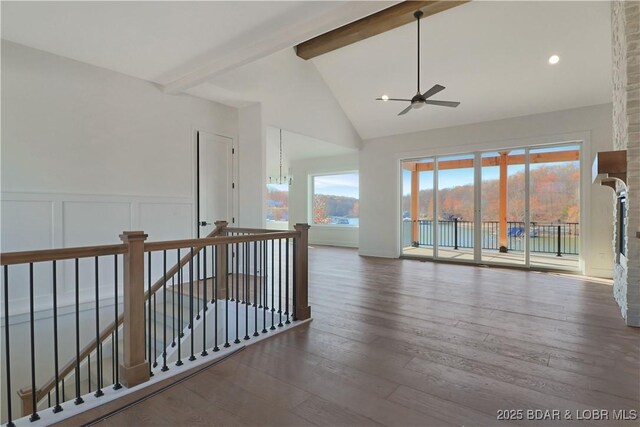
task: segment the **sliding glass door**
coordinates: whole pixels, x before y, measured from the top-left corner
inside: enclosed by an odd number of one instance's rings
[[[567,270],[579,270],[580,230],[580,143],[573,143],[539,147],[510,149],[450,156],[440,156],[402,161],[402,255],[446,260]]]
[[[436,179],[438,191],[437,195],[436,214],[437,257],[441,259],[453,259],[463,261],[471,261],[475,260],[474,249],[474,223],[475,201],[475,187],[474,154],[465,155],[449,156],[437,158],[437,172]]]
[[[434,257],[434,209],[435,205],[434,180],[435,158],[430,158],[402,161],[402,254],[407,255],[429,257]]]
[[[519,265],[526,265],[526,243],[527,237],[525,219],[526,206],[525,177],[525,149],[481,153],[481,174],[482,178],[481,189],[481,261],[489,263],[499,263]]]
[[[529,153],[530,172],[529,177],[529,192],[530,232],[529,249],[531,266],[546,268],[579,269],[580,229],[580,146],[575,145],[554,146],[531,149]]]

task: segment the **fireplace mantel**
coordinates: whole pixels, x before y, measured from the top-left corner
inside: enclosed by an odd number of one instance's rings
[[[615,151],[598,152],[594,160],[592,167],[592,179],[593,183],[598,183],[610,187],[616,192],[616,182],[621,182],[626,188],[627,170],[627,154],[626,150],[619,150]]]

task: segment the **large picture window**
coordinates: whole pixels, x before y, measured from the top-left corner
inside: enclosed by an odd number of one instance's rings
[[[327,175],[318,175],[312,176],[312,203],[311,222],[315,225],[327,225],[348,226],[357,227],[359,224],[359,174],[355,172]]]

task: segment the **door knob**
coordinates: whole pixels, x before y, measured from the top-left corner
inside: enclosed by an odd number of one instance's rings
[[[200,224],[200,226],[205,227],[203,226],[211,225],[213,224],[205,221],[201,221]]]

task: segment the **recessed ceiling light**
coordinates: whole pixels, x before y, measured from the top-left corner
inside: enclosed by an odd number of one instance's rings
[[[553,65],[558,63],[560,59],[558,55],[553,55],[549,57],[548,62]]]
[[[381,98],[383,101],[387,101],[389,100],[389,96],[385,94],[386,95],[382,95]]]

